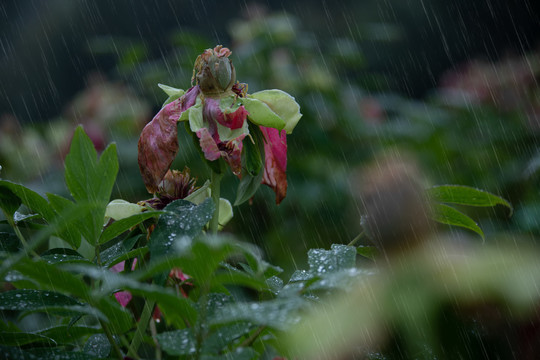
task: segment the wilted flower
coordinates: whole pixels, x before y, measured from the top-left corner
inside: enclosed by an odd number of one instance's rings
[[[230,58],[230,50],[221,46],[203,52],[195,61],[193,80],[196,84],[187,91],[161,86],[169,96],[169,101],[144,129],[139,140],[139,165],[147,190],[152,193],[156,192],[178,151],[177,128],[177,121],[188,121],[190,130],[197,136],[205,159],[213,161],[223,158],[229,165],[234,174],[240,177],[258,175],[263,170],[262,183],[271,186],[276,193],[276,202],[279,203],[285,197],[287,188],[286,172],[286,135],[291,133],[301,117],[299,106],[292,96],[280,90],[266,90],[247,95],[247,84],[236,83],[236,73]],[[248,154],[244,142],[245,138],[252,143],[264,141],[264,170],[262,164],[263,158]],[[260,166],[247,164],[241,160],[247,156],[260,162]],[[259,146],[250,146],[250,151],[258,151]],[[260,130],[261,136],[257,136],[252,132]]]
[[[158,186],[157,197],[148,200],[142,201],[138,204],[144,205],[146,204],[157,210],[161,210],[172,201],[185,198],[189,195],[196,191],[200,187],[194,186],[198,178],[191,177],[189,169],[186,167],[182,172],[175,170],[168,170],[165,176]]]

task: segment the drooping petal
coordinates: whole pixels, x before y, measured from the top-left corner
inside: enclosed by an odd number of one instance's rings
[[[179,148],[177,137],[177,122],[183,112],[195,104],[200,89],[196,86],[193,87],[180,98],[170,103],[161,109],[151,122],[146,125],[141,134],[138,145],[138,161],[141,174],[148,192],[152,193],[156,192],[159,184],[169,168],[177,153]]]
[[[114,295],[117,301],[121,306],[125,308],[129,303],[132,299],[133,296],[132,295],[129,291],[118,291],[120,292],[116,292]]]
[[[285,198],[287,190],[286,168],[287,164],[287,155],[286,132],[285,130],[278,130],[273,128],[269,128],[261,126],[260,128],[263,134],[265,141],[264,147],[265,155],[265,166],[263,178],[263,183],[271,187],[276,194],[276,204],[278,204]]]
[[[216,142],[212,136],[207,128],[201,128],[195,133],[199,139],[200,145],[206,159],[212,161],[216,160],[221,157],[221,153]]]
[[[277,89],[270,90],[263,90],[250,95],[251,98],[259,100],[263,102],[276,114],[285,122],[284,130],[286,130],[287,134],[291,134],[297,124],[302,116],[299,105],[293,97],[284,91]]]
[[[260,100],[248,97],[240,100],[245,107],[249,114],[249,120],[253,123],[259,126],[274,128],[281,130],[286,125],[284,120],[270,108],[267,104]]]
[[[234,106],[232,103],[232,97],[223,99],[205,98],[204,113],[205,120],[210,121],[214,121],[228,128],[233,130],[241,128],[243,126],[248,114],[249,114],[243,106]]]
[[[221,154],[229,165],[233,173],[237,176],[241,174],[242,167],[241,154],[243,146],[242,142],[245,136],[246,135],[242,135],[237,138],[228,142],[218,144],[221,151]]]

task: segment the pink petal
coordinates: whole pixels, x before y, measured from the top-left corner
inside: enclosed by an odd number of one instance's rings
[[[128,291],[119,291],[121,292],[116,292],[114,295],[119,304],[123,307],[125,307],[128,305],[132,298],[132,294]]]
[[[260,126],[262,132],[265,140],[264,148],[265,154],[265,166],[263,178],[263,183],[271,187],[276,194],[276,204],[278,204],[285,198],[287,190],[286,168],[287,164],[287,154],[286,131]]]
[[[222,155],[226,161],[229,165],[233,173],[237,176],[241,174],[242,166],[241,158],[241,154],[243,146],[242,142],[245,136],[246,135],[242,135],[237,138],[226,143],[223,143],[219,146],[222,151]]]
[[[217,160],[221,155],[221,153],[215,140],[210,133],[207,128],[200,128],[196,133],[197,137],[200,139],[199,142],[202,150],[204,154],[205,158],[211,161]]]
[[[241,128],[246,120],[248,113],[242,104],[236,111],[228,113],[221,110],[220,105],[220,100],[207,97],[205,99],[203,112],[205,120],[209,123],[216,122],[224,126],[233,130]]]
[[[220,124],[229,128],[233,130],[241,128],[246,120],[248,115],[249,115],[248,111],[245,109],[243,105],[236,110],[236,111],[229,113],[225,113],[225,123],[220,123]]]
[[[168,104],[160,110],[150,123],[146,125],[141,134],[138,145],[138,160],[140,171],[148,192],[152,193],[156,192],[159,184],[169,168],[177,153],[179,148],[177,137],[177,122],[183,112],[195,104],[199,91],[199,86],[193,87],[180,98]]]

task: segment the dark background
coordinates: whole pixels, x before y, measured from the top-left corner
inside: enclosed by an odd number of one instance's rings
[[[246,1],[212,1],[74,0],[24,1],[19,0],[1,0],[0,9],[0,114],[13,114],[22,122],[39,122],[58,115],[69,98],[85,86],[86,74],[97,69],[107,73],[116,63],[110,56],[95,56],[88,50],[90,39],[101,35],[143,40],[149,51],[147,56],[158,58],[172,51],[169,36],[172,30],[195,31],[217,43],[227,45],[230,40],[225,28],[231,19],[241,17],[246,8]],[[408,96],[421,97],[435,87],[444,71],[457,66],[468,59],[482,57],[493,61],[507,54],[521,54],[539,46],[539,2],[521,0],[387,1],[372,0],[360,1],[265,1],[260,3],[271,11],[284,10],[298,17],[306,29],[319,35],[319,41],[330,41],[337,36],[347,36],[360,44],[366,59],[366,67],[370,72],[381,74],[383,79],[377,86],[398,91]]]

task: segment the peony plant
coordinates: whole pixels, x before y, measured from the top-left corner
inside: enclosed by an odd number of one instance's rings
[[[223,161],[229,166],[233,174],[240,179],[239,189],[235,205],[238,205],[252,197],[261,183],[270,186],[275,192],[277,205],[285,198],[287,190],[286,168],[287,162],[287,135],[291,134],[302,116],[299,105],[291,95],[278,89],[265,90],[249,94],[247,84],[236,81],[236,71],[230,58],[231,50],[220,45],[206,50],[195,60],[191,87],[187,90],[160,85],[169,97],[162,108],[142,131],[138,145],[138,161],[143,180],[149,193],[155,194],[158,190],[179,150],[178,135],[178,123],[185,122],[187,131],[193,134],[204,158],[212,170],[212,197],[219,200],[219,181],[224,172]]]

